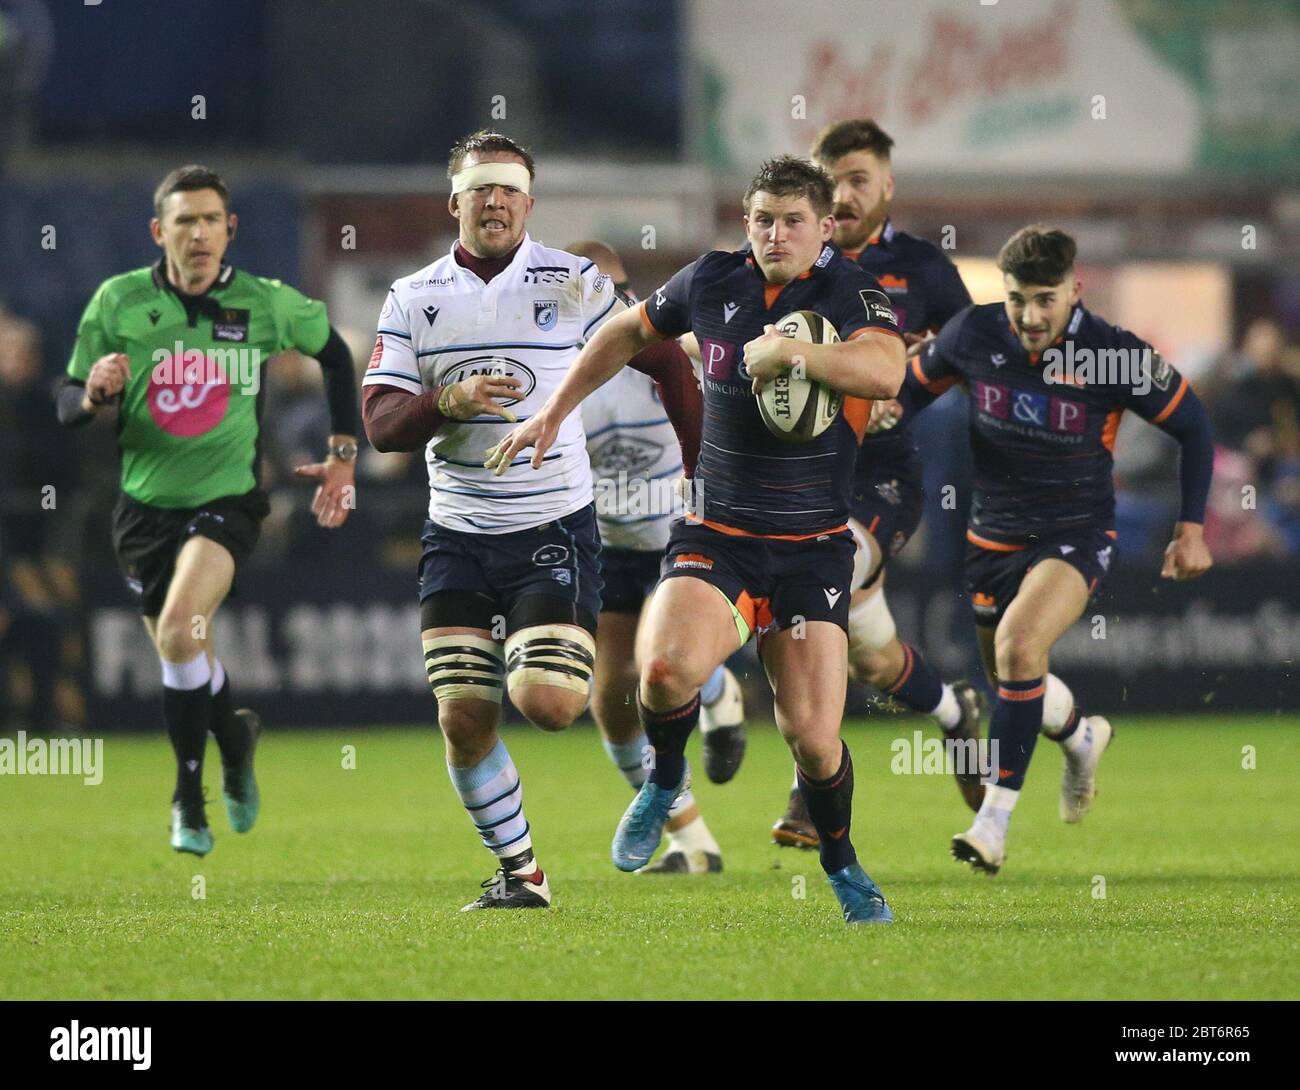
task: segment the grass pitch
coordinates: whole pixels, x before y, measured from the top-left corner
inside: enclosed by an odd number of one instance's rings
[[[814,854],[771,846],[767,830],[783,809],[792,773],[787,751],[770,725],[752,725],[746,764],[729,786],[696,785],[702,808],[726,855],[723,875],[662,878],[620,874],[609,863],[610,835],[630,796],[587,725],[558,736],[508,728],[505,739],[524,777],[526,810],[557,901],[551,912],[459,913],[494,867],[450,788],[433,728],[266,734],[258,754],[264,809],[257,829],[242,837],[229,832],[219,797],[219,761],[211,744],[207,770],[216,850],[204,860],[171,852],[165,835],[173,763],[165,737],[107,737],[102,785],[89,788],[73,777],[0,777],[0,998],[1300,998],[1300,805],[1297,801],[1300,733],[1282,717],[1115,720],[1119,734],[1100,767],[1098,800],[1084,824],[1066,827],[1058,819],[1059,747],[1041,740],[1001,874],[990,880],[949,859],[948,839],[971,819],[947,775],[892,775],[890,741],[924,725],[918,719],[878,718],[845,726],[856,767],[855,845],[898,917],[893,927],[846,928]],[[343,746],[356,746],[356,769],[343,768]],[[1244,746],[1254,746],[1256,768],[1243,769]]]

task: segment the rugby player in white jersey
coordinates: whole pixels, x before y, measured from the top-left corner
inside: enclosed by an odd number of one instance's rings
[[[364,380],[363,413],[367,434],[377,451],[425,449],[432,493],[419,570],[422,645],[453,784],[484,844],[497,857],[499,869],[467,909],[548,907],[552,898],[547,880],[534,855],[518,772],[498,734],[503,689],[520,712],[544,731],[563,730],[585,709],[590,695],[601,587],[591,473],[579,413],[567,418],[539,472],[523,456],[498,475],[484,468],[484,457],[516,420],[527,420],[559,384],[588,337],[626,305],[592,261],[540,245],[525,232],[535,171],[531,154],[507,136],[480,130],[458,142],[449,153],[450,213],[459,223],[459,238],[448,255],[395,281],[381,313],[375,348]]]
[[[650,745],[637,713],[635,695],[639,675],[635,647],[642,610],[658,580],[671,519],[683,514],[675,483],[685,469],[693,471],[703,404],[688,358],[673,339],[646,348],[637,359],[636,370],[627,367],[581,402],[581,413],[595,482],[596,510],[602,545],[603,601],[598,623],[592,711],[608,755],[633,789],[638,791],[648,777]],[[705,773],[716,784],[732,779],[744,754],[743,700],[739,682],[724,665],[719,665],[701,691],[701,733]],[[665,830],[669,847],[659,860],[636,873],[710,873],[722,870],[722,853],[705,822],[689,788],[675,799]],[[593,240],[568,244],[565,250],[590,259],[627,295],[627,274],[619,255],[605,243]],[[663,376],[663,391],[644,370],[651,367]],[[691,435],[680,443],[673,427],[679,422]]]

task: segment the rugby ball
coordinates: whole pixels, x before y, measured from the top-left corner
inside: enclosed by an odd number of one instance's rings
[[[842,394],[823,384],[804,377],[797,366],[766,385],[757,397],[759,411],[764,423],[773,436],[784,442],[797,443],[807,442],[824,432],[838,416],[843,402]],[[774,324],[781,335],[802,342],[816,344],[837,343],[840,338],[832,325],[826,318],[812,311],[803,310],[789,313]]]

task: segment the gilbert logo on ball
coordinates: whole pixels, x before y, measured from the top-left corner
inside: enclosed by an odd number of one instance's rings
[[[821,383],[808,379],[796,368],[767,383],[756,399],[760,415],[768,430],[779,440],[790,443],[805,443],[823,433],[839,414],[843,400],[840,393]],[[775,323],[778,333],[797,341],[812,344],[831,344],[839,341],[838,334],[829,321],[812,311],[802,310],[787,315]]]

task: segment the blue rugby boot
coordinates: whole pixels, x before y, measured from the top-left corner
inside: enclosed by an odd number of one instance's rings
[[[246,728],[250,737],[249,746],[245,759],[236,767],[223,767],[223,798],[231,828],[237,833],[246,833],[254,826],[260,811],[260,794],[253,770],[254,753],[261,731],[260,717],[250,709],[239,709],[233,715]]]
[[[171,847],[178,852],[186,852],[201,857],[207,854],[213,849],[214,841],[207,823],[204,804],[202,799],[195,801],[173,801],[171,811],[170,840]]]
[[[860,865],[856,862],[827,875],[828,879],[842,908],[846,924],[887,924],[893,922],[894,917],[880,889]]]
[[[663,788],[648,780],[642,786],[620,820],[612,842],[611,854],[614,865],[622,871],[630,872],[645,867],[659,847],[672,804],[680,794],[690,787],[690,770],[687,764],[680,782],[675,789]]]

